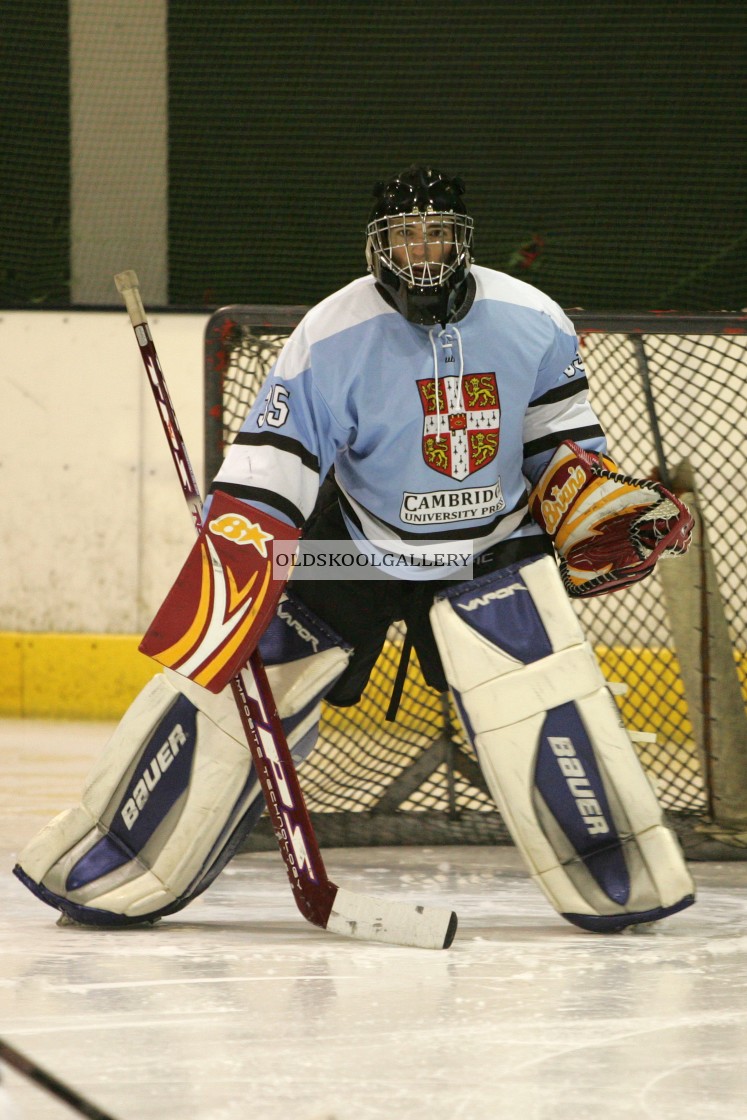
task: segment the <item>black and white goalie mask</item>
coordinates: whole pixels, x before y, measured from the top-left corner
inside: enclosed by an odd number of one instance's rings
[[[367,226],[366,258],[381,293],[408,321],[422,325],[444,324],[456,318],[467,297],[474,221],[467,213],[463,200],[464,184],[431,168],[415,167],[401,173],[389,182],[377,184],[374,190],[376,201]]]

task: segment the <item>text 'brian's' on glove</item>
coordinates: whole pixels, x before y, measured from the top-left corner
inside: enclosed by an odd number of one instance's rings
[[[612,460],[584,450],[570,440],[560,445],[541,478],[530,494],[530,507],[533,517],[552,538],[560,560],[560,572],[567,591],[572,597],[587,597],[606,593],[642,579],[650,573],[659,559],[685,553],[689,547],[694,519],[683,502],[658,482],[647,479],[634,479],[620,472]]]

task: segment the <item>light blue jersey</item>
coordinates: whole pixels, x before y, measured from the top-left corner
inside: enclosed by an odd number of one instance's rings
[[[460,555],[482,553],[501,539],[540,533],[528,512],[528,487],[536,482],[559,443],[568,438],[593,451],[605,451],[606,443],[599,422],[587,399],[588,386],[574,327],[559,306],[534,287],[491,269],[472,266],[476,290],[467,314],[445,328],[413,325],[384,301],[371,277],[361,277],[315,306],[291,335],[227,455],[214,484],[300,527],[309,516],[327,471],[334,466],[344,518],[351,537],[364,552],[417,558],[395,571],[406,578],[443,578],[443,568],[431,567],[431,559],[449,545],[459,546]]]

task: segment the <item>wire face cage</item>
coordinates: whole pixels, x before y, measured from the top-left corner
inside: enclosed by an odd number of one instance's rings
[[[441,285],[451,277],[458,267],[468,264],[473,232],[473,219],[466,215],[430,211],[426,214],[406,213],[379,218],[369,223],[367,231],[371,252],[380,258],[382,264],[411,287]]]
[[[627,589],[575,605],[648,774],[688,853],[696,858],[747,858],[747,664],[746,447],[743,413],[747,375],[747,320],[746,316],[596,315],[572,313],[589,378],[591,397],[607,433],[611,454],[627,474],[649,475],[653,472],[698,503],[698,544],[684,561],[663,562],[651,577]],[[448,696],[426,687],[413,656],[395,722],[385,719],[404,632],[395,624],[361,702],[353,709],[324,706],[319,744],[301,770],[303,789],[322,845],[333,846],[411,843],[496,843],[509,839]],[[303,308],[233,306],[215,312],[206,330],[205,472],[209,482]],[[274,844],[269,831],[259,828],[249,841],[254,848]]]

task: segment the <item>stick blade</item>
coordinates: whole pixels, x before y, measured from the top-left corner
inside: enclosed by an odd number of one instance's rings
[[[134,270],[126,270],[119,273],[114,276],[115,284],[119,292],[123,293],[128,290],[140,288],[137,275]]]
[[[338,888],[326,926],[329,931],[358,939],[416,948],[445,949],[451,945],[457,929],[457,915],[451,911],[439,908],[429,908],[403,903],[387,901]]]

